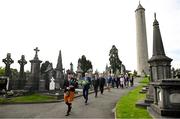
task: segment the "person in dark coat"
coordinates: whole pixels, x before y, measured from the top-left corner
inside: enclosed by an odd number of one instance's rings
[[[83,96],[85,100],[85,104],[87,105],[88,98],[89,90],[91,83],[91,79],[88,75],[88,73],[85,73],[85,77],[81,80],[84,80],[82,81],[83,89]]]
[[[99,83],[100,91],[102,95],[104,91],[105,79],[103,76],[103,74],[100,74]]]
[[[132,76],[130,81],[131,85],[131,88],[134,84],[134,77]]]
[[[116,79],[116,87],[119,88],[120,82],[120,77],[117,76]]]
[[[111,81],[112,85],[112,88],[114,88],[115,80],[114,74],[112,74],[112,83]]]
[[[96,98],[97,96],[99,84],[99,81],[98,74],[96,73],[93,78],[92,83],[94,88],[95,96]]]

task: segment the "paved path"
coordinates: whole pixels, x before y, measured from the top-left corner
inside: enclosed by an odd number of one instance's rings
[[[82,97],[76,98],[74,99],[71,115],[67,118],[114,118],[114,115],[113,110],[115,106],[116,103],[122,95],[128,92],[128,91],[133,88],[121,89],[115,89],[117,88],[113,89],[109,92],[106,90],[104,93],[104,95],[99,94],[97,98],[94,97],[94,94],[90,94],[89,97],[89,104],[87,105],[84,104],[84,100]],[[59,102],[61,103],[56,103],[36,104],[28,104],[8,105],[0,105],[0,118],[46,118],[66,118],[65,114],[67,109],[66,104],[65,106],[64,102]]]

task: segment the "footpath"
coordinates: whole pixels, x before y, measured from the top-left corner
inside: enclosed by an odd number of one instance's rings
[[[35,104],[26,104],[6,105],[0,105],[0,118],[114,118],[114,113],[115,109],[114,109],[117,102],[120,98],[122,96],[132,89],[138,85],[137,80],[134,87],[127,88],[121,89],[114,88],[109,92],[106,90],[105,90],[103,95],[100,94],[100,92],[98,92],[98,97],[96,98],[94,97],[94,93],[90,94],[89,95],[88,105],[85,105],[83,97],[78,97],[74,99],[72,107],[72,110],[69,116],[67,117],[65,116],[67,108],[67,107],[64,103],[64,102],[53,103]]]

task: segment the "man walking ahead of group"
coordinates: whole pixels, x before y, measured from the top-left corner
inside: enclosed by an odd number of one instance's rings
[[[69,116],[69,114],[71,110],[72,106],[72,102],[74,98],[75,90],[75,89],[77,86],[78,85],[76,81],[73,77],[73,73],[72,72],[68,70],[67,73],[68,77],[64,82],[64,86],[63,84],[64,90],[64,100],[66,104],[68,107],[67,113],[66,116]]]
[[[85,73],[85,77],[82,79],[83,91],[83,96],[85,100],[85,104],[87,105],[88,97],[89,90],[91,82],[91,79],[88,75],[88,73]]]

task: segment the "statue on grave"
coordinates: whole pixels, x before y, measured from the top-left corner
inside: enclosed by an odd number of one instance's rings
[[[11,78],[12,76],[12,75],[10,67],[11,64],[14,63],[14,60],[11,59],[11,54],[9,53],[7,53],[7,57],[6,58],[2,60],[5,64],[6,65],[5,68],[5,76],[7,76]]]

